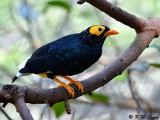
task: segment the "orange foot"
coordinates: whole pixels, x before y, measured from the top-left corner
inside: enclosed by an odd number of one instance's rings
[[[73,99],[74,97],[74,89],[68,85],[63,82],[62,82],[58,79],[56,78],[52,79],[60,84],[59,86],[58,84],[58,87],[62,87],[66,88],[70,96],[71,95]]]
[[[83,85],[80,83],[76,81],[73,81],[68,84],[69,85],[73,84],[76,85],[79,89],[80,91],[81,89],[82,94],[84,92],[83,89]]]
[[[58,76],[68,80],[69,81],[71,82],[67,85],[75,84],[79,89],[80,91],[81,89],[82,94],[84,92],[83,89],[83,85],[82,84],[78,82],[73,80],[70,78],[66,76]]]

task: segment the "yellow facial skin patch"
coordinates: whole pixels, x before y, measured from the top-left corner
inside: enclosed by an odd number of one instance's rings
[[[105,29],[105,27],[98,25],[96,26],[92,26],[89,30],[89,32],[92,34],[96,34],[94,35],[100,36]]]
[[[38,75],[45,78],[49,78],[48,77],[46,73],[42,73],[40,74],[36,74]]]

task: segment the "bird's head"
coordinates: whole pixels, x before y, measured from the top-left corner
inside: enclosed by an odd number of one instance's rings
[[[85,37],[86,42],[91,43],[89,44],[99,43],[103,43],[107,36],[118,34],[120,33],[116,31],[111,29],[106,26],[100,25],[95,25],[93,26],[92,26],[88,28],[82,32],[84,39]]]

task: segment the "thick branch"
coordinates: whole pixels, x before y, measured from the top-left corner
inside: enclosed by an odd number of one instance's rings
[[[129,13],[116,6],[115,6],[106,0],[86,0],[86,1],[100,10],[104,12],[118,21],[119,21],[124,24],[130,27],[136,29],[134,30],[139,30],[145,25],[145,21],[144,20]]]
[[[28,92],[26,91],[26,87],[21,87],[14,85],[5,85],[1,91],[0,89],[0,102],[4,102],[2,103],[7,104],[9,102],[14,104],[22,119],[25,120],[33,120],[32,116],[31,116],[30,112],[25,103],[24,97],[27,95],[24,93]]]
[[[102,11],[103,11],[108,14],[112,17],[121,22],[135,29],[138,33],[134,41],[133,42],[126,51],[115,60],[98,73],[89,78],[82,81],[81,83],[83,84],[84,88],[84,93],[82,94],[75,85],[71,85],[75,90],[75,98],[87,93],[91,93],[94,90],[104,85],[118,75],[119,75],[131,64],[137,59],[144,50],[148,46],[155,36],[160,35],[160,19],[156,18],[157,19],[154,18],[146,20],[141,19],[135,16],[130,14],[119,8],[104,0],[87,0],[87,2],[93,5]],[[64,88],[43,89],[39,89],[31,88],[15,85],[5,85],[1,91],[0,89],[0,102],[8,103],[9,102],[14,103],[16,107],[19,112],[23,112],[19,109],[23,108],[30,114],[24,102],[25,101],[26,103],[39,104],[47,103],[51,106],[55,103],[62,101],[66,99],[71,99],[71,96],[68,96],[67,90]],[[15,95],[11,94],[17,89],[18,89],[17,96],[19,96],[15,98]],[[24,113],[20,113],[22,117],[25,117]],[[20,96],[23,95],[24,101]],[[33,118],[30,115],[31,119]],[[22,104],[17,104],[20,103]]]
[[[30,112],[26,105],[23,97],[21,97],[17,99],[15,103],[15,106],[20,115],[23,120],[34,120],[33,117],[32,117]]]

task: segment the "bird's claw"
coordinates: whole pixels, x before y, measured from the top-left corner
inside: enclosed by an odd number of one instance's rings
[[[69,83],[69,85],[74,84],[79,88],[80,91],[81,89],[82,94],[84,92],[83,87],[84,86],[80,83],[76,81],[73,81]]]
[[[58,87],[62,87],[66,88],[69,94],[70,95],[71,95],[73,99],[74,97],[74,89],[68,85],[64,83],[65,84],[58,85]]]

